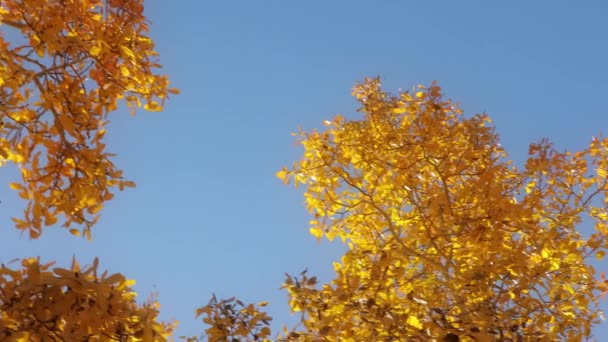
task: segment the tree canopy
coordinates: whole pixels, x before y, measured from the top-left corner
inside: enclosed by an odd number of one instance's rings
[[[90,239],[90,230],[96,221],[104,202],[113,197],[112,189],[133,186],[133,182],[124,179],[121,170],[114,165],[104,142],[105,127],[109,114],[118,108],[119,100],[124,100],[132,111],[143,105],[146,110],[159,111],[168,94],[177,90],[168,88],[168,77],[157,73],[160,67],[152,40],[147,35],[148,27],[143,16],[143,0],[86,0],[80,1],[8,0],[2,2],[0,9],[0,24],[13,30],[2,31],[0,38],[0,165],[10,161],[19,165],[23,182],[10,184],[28,204],[24,216],[14,219],[17,228],[28,232],[31,238],[37,238],[42,232],[43,227],[60,223],[74,234],[84,233]]]
[[[21,269],[15,270],[3,265],[0,270],[0,338],[3,341],[164,341],[172,332],[174,324],[158,322],[159,304],[152,299],[142,305],[135,302],[136,293],[131,290],[134,280],[128,280],[121,274],[98,273],[98,260],[83,270],[75,260],[70,268],[51,268],[53,263],[42,264],[39,259],[32,258],[21,261]]]
[[[91,229],[97,220],[104,203],[113,197],[113,189],[134,186],[133,182],[124,179],[121,170],[114,165],[104,142],[105,127],[110,113],[118,108],[120,100],[124,100],[133,113],[138,106],[151,111],[161,110],[165,99],[177,90],[168,88],[168,78],[158,73],[159,66],[143,12],[143,0],[85,0],[79,1],[8,0],[0,2],[0,167],[12,162],[21,170],[22,182],[9,184],[27,204],[24,215],[13,218],[16,228],[25,232],[33,239],[41,237],[44,227],[60,224],[74,234],[91,238]],[[165,341],[174,325],[157,322],[159,304],[153,299],[143,304],[137,304],[132,287],[134,282],[121,275],[98,271],[98,262],[82,270],[75,259],[70,269],[52,268],[52,263],[42,263],[38,257],[21,260],[21,269],[13,269],[11,265],[0,265],[0,340],[8,341]]]
[[[285,331],[280,339],[292,341],[461,341],[580,340],[590,335],[592,326],[600,321],[598,294],[604,285],[598,281],[589,259],[603,257],[606,248],[607,212],[608,139],[594,138],[587,149],[574,153],[557,151],[546,139],[530,145],[529,156],[523,168],[515,166],[501,146],[489,117],[483,114],[466,117],[454,102],[444,98],[437,84],[391,95],[381,90],[379,79],[368,79],[355,87],[353,94],[361,104],[362,120],[348,120],[341,116],[324,122],[325,129],[298,133],[305,155],[298,161],[276,173],[284,182],[304,187],[307,207],[311,214],[310,233],[317,238],[339,239],[349,246],[340,262],[334,263],[336,278],[326,284],[317,284],[316,278],[304,273],[296,277],[288,276],[284,285],[288,292],[291,311],[301,314],[301,326]],[[209,314],[205,319],[215,337],[220,329],[226,337],[241,336],[219,328],[221,319]],[[586,235],[579,230],[584,217],[595,222],[595,231]],[[207,313],[218,306],[213,304],[200,311]]]

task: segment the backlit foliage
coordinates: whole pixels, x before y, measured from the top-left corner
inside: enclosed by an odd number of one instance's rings
[[[178,92],[168,88],[168,78],[156,73],[158,67],[152,41],[146,35],[147,29],[142,0],[1,0],[0,9],[0,168],[12,161],[21,172],[22,182],[9,184],[27,203],[24,216],[13,219],[18,229],[29,233],[29,238],[39,238],[44,227],[60,223],[73,234],[91,237],[90,232],[105,201],[112,199],[112,189],[133,186],[114,165],[103,141],[109,113],[117,109],[121,98],[132,111],[143,105],[144,109],[154,111],[160,110],[169,93]],[[70,269],[52,268],[52,263],[42,265],[37,258],[23,259],[20,268],[14,269],[6,265],[0,265],[0,340],[25,342],[62,341],[166,341],[175,326],[157,321],[159,305],[153,300],[138,305],[131,287],[135,283],[118,274],[98,273],[97,259],[89,268],[81,269],[75,259]]]
[[[105,202],[113,197],[111,189],[135,186],[132,182],[123,179],[122,172],[114,166],[103,140],[109,113],[117,109],[121,98],[132,111],[141,106],[150,111],[160,111],[168,94],[178,92],[168,88],[168,77],[157,74],[158,64],[153,42],[147,35],[148,28],[144,17],[142,0],[2,0],[0,4],[0,131],[0,166],[8,161],[18,164],[23,182],[10,184],[28,204],[23,217],[14,219],[17,228],[28,232],[31,238],[37,238],[45,227],[58,222],[78,236],[81,232],[90,239],[90,230],[98,218],[98,213]]]
[[[156,322],[159,307],[157,302],[150,302],[140,306],[135,301],[136,294],[130,288],[134,282],[119,274],[108,275],[106,271],[99,275],[97,260],[88,268],[82,269],[75,261],[70,269],[51,268],[52,264],[41,264],[37,259],[27,259],[22,261],[22,269],[14,270],[4,265],[0,266],[0,340],[5,341],[153,341],[164,341],[173,330],[173,326]]]
[[[364,118],[354,122],[340,116],[325,122],[326,130],[300,133],[305,155],[289,169],[283,169],[277,175],[285,181],[304,186],[307,206],[312,215],[310,233],[318,238],[340,239],[348,245],[348,251],[334,266],[337,277],[330,283],[319,286],[305,278],[288,278],[284,286],[289,290],[291,311],[302,313],[302,327],[291,333],[294,341],[391,341],[398,340],[421,341],[520,341],[583,340],[601,317],[597,304],[598,283],[589,257],[603,258],[608,230],[607,195],[608,139],[593,139],[588,149],[575,153],[558,152],[546,140],[530,145],[528,161],[519,169],[506,157],[487,115],[464,116],[456,104],[443,98],[439,86],[421,87],[392,96],[382,91],[377,78],[356,86],[353,94],[360,103]],[[595,223],[595,231],[584,234],[577,229],[587,216]]]

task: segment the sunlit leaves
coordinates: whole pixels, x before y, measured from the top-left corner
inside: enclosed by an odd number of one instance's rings
[[[142,0],[86,0],[78,1],[8,0],[0,2],[0,134],[0,167],[12,161],[21,172],[22,182],[8,184],[27,204],[23,216],[12,218],[16,228],[28,233],[30,238],[40,237],[44,227],[60,223],[72,234],[91,238],[91,228],[97,220],[105,202],[112,199],[114,188],[122,189],[136,185],[124,179],[121,171],[115,167],[104,142],[105,129],[110,113],[118,108],[120,99],[124,99],[132,113],[144,103],[144,110],[161,111],[168,94],[178,94],[177,89],[169,89],[167,76],[158,74],[159,65],[153,42],[147,35],[148,30]],[[159,305],[154,300],[138,305],[132,288],[136,283],[120,274],[98,273],[97,259],[89,268],[81,269],[75,259],[71,268],[51,268],[52,264],[42,264],[36,259],[25,259],[18,270],[1,264],[0,271],[0,341],[166,341],[175,326],[157,321]]]
[[[52,268],[52,264],[41,264],[36,258],[22,260],[21,269],[16,270],[3,265],[0,269],[0,340],[5,341],[14,341],[25,337],[24,341],[45,341],[50,338],[54,341],[81,341],[85,340],[112,341],[166,341],[175,325],[156,322],[159,305],[154,300],[138,306],[135,299],[136,295],[130,287],[135,283],[118,274],[108,275],[107,272],[99,273],[97,260],[90,266],[82,270],[75,260],[71,268]]]
[[[406,323],[418,329],[423,329],[423,325],[420,322],[417,317],[413,316],[409,316],[406,321]]]
[[[285,333],[288,340],[315,341],[320,339],[336,341],[466,339],[483,340],[504,339],[579,340],[589,335],[591,326],[598,323],[597,290],[607,286],[597,282],[588,258],[604,256],[608,231],[607,197],[608,139],[594,139],[588,149],[575,153],[559,152],[546,140],[530,145],[529,157],[523,168],[515,167],[502,148],[487,115],[464,116],[456,104],[443,98],[437,84],[391,95],[382,91],[378,79],[369,79],[354,88],[353,95],[361,103],[362,120],[346,120],[341,116],[323,122],[324,130],[298,133],[305,155],[289,169],[285,168],[276,174],[283,182],[304,185],[307,208],[315,218],[310,221],[310,232],[314,237],[339,238],[348,245],[348,251],[335,266],[336,278],[328,284],[309,283],[306,274],[286,280],[292,311],[302,313],[302,328]],[[595,220],[597,233],[584,235],[577,230],[585,217]]]
[[[16,163],[21,171],[22,181],[19,187],[11,185],[27,203],[24,215],[16,221],[18,229],[28,232],[31,238],[37,238],[42,233],[43,227],[60,223],[74,234],[79,231],[90,239],[90,230],[97,220],[104,203],[113,197],[113,189],[135,186],[124,179],[122,173],[114,164],[104,142],[104,134],[109,114],[118,108],[119,100],[124,99],[131,112],[142,106],[149,111],[161,111],[167,95],[179,93],[176,89],[170,89],[167,77],[158,73],[159,66],[153,42],[147,35],[148,27],[143,15],[143,0],[117,1],[113,0],[53,1],[32,0],[28,1],[8,0],[0,4],[0,27],[3,31],[0,39],[0,166],[9,161]]]

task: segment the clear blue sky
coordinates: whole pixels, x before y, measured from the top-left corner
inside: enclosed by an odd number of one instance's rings
[[[246,301],[268,300],[277,325],[290,321],[285,293],[278,290],[286,272],[297,273],[306,267],[325,281],[332,277],[331,263],[340,256],[341,246],[317,242],[308,233],[308,218],[300,192],[282,185],[273,174],[300,156],[291,133],[300,125],[305,128],[320,127],[323,120],[339,113],[356,118],[356,104],[350,96],[352,84],[366,76],[381,76],[388,91],[438,80],[448,96],[458,101],[468,114],[486,111],[493,119],[507,151],[520,163],[526,156],[528,143],[547,136],[561,148],[576,149],[586,146],[593,134],[608,134],[606,96],[608,92],[608,4],[602,1],[465,1],[259,1],[172,1],[146,0],[146,11],[165,69],[182,94],[170,100],[163,113],[141,113],[132,118],[124,111],[114,114],[107,136],[110,149],[119,154],[115,161],[139,187],[120,193],[104,210],[101,221],[93,230],[94,242],[87,242],[58,229],[47,231],[40,240],[30,241],[13,230],[9,217],[24,206],[5,184],[15,173],[3,171],[0,211],[0,261],[36,255],[68,265],[74,253],[85,265],[99,255],[102,267],[134,277],[142,301],[150,292],[159,291],[163,318],[176,318],[181,322],[178,334],[199,334],[204,327],[193,319],[195,307],[206,303],[213,291],[221,297],[236,295]],[[608,328],[595,329],[600,340],[608,339]]]

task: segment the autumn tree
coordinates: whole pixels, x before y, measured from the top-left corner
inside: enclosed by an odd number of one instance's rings
[[[2,0],[0,6],[0,167],[13,162],[20,171],[22,180],[10,185],[26,203],[24,215],[13,219],[17,228],[34,239],[40,237],[44,227],[60,224],[74,234],[91,238],[91,231],[105,202],[112,198],[114,190],[135,185],[122,177],[122,172],[114,164],[104,142],[104,134],[109,115],[119,107],[119,100],[124,100],[133,113],[139,107],[152,111],[160,111],[167,96],[178,91],[168,88],[168,78],[158,73],[159,66],[153,42],[147,35],[148,28],[141,0]],[[10,265],[0,265],[0,341],[165,341],[173,326],[157,322],[158,304],[154,301],[141,305],[136,302],[131,282],[119,274],[110,275],[98,271],[97,261],[83,270],[74,259],[71,269],[51,268],[51,264],[33,258],[21,260],[21,268],[15,269]]]
[[[144,16],[142,0],[80,0],[76,1],[18,0],[3,0],[0,9],[0,26],[11,30],[1,31],[0,42],[0,165],[10,161],[16,163],[21,171],[22,182],[10,184],[28,204],[23,217],[14,219],[17,228],[28,232],[31,238],[37,238],[42,232],[43,227],[59,223],[73,234],[83,233],[88,238],[104,202],[114,197],[111,190],[133,185],[112,162],[104,141],[105,128],[109,114],[117,109],[121,98],[132,111],[143,104],[146,110],[159,111],[168,94],[177,91],[168,88],[168,77],[156,73],[160,67],[152,40],[147,36],[148,27]]]
[[[135,299],[136,293],[131,290],[134,281],[125,279],[122,274],[98,273],[98,260],[94,261],[93,265],[83,269],[75,260],[69,269],[59,268],[51,268],[53,263],[42,264],[39,259],[22,259],[20,270],[14,270],[4,265],[0,269],[0,340],[7,341],[165,341],[174,329],[174,325],[157,321],[159,305],[154,299],[140,306]]]
[[[310,233],[318,239],[339,240],[348,246],[347,253],[334,265],[336,276],[329,284],[317,284],[316,278],[305,273],[287,278],[284,284],[292,312],[301,314],[301,325],[281,333],[279,341],[578,341],[590,336],[592,327],[599,322],[598,293],[602,286],[590,262],[592,258],[603,258],[608,230],[608,139],[594,138],[588,148],[579,152],[559,152],[546,140],[531,144],[526,164],[518,168],[507,156],[487,115],[465,116],[454,102],[444,99],[438,84],[390,95],[382,90],[378,79],[369,79],[354,88],[353,94],[361,106],[362,120],[348,120],[341,116],[324,122],[325,129],[298,133],[304,152],[303,158],[276,174],[285,182],[304,187],[306,204],[311,214]],[[215,302],[199,309],[214,341],[228,341],[245,335],[235,335],[230,315],[209,315],[219,311]],[[580,230],[584,217],[595,223],[595,231],[584,233]]]

